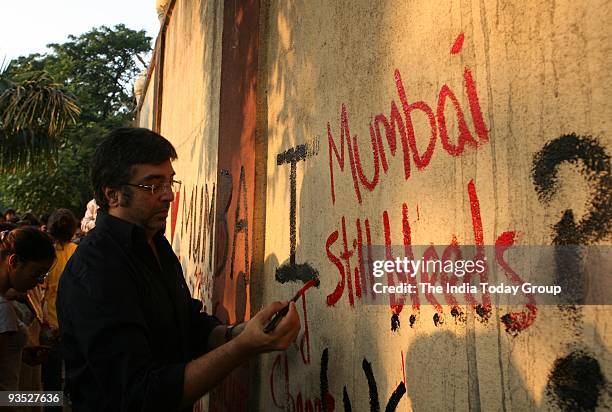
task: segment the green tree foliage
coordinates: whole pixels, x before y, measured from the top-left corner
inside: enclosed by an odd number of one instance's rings
[[[79,36],[70,36],[66,43],[48,45],[52,52],[44,55],[34,54],[18,58],[10,64],[6,72],[12,80],[19,81],[41,72],[61,85],[63,89],[75,97],[76,103],[82,110],[75,124],[68,125],[62,132],[56,154],[49,162],[30,162],[27,170],[4,173],[0,176],[0,203],[17,209],[20,213],[31,211],[38,215],[49,212],[59,207],[69,207],[78,216],[82,215],[87,201],[93,197],[89,179],[89,165],[93,154],[102,137],[113,128],[130,125],[135,107],[132,82],[145,67],[145,61],[150,51],[150,38],[146,36],[145,31],[135,31],[118,24],[113,28],[101,26]]]
[[[57,147],[59,136],[69,122],[74,123],[80,111],[73,96],[68,93],[43,72],[30,73],[18,81],[11,80],[6,73],[6,69],[0,69],[0,170],[8,171],[26,167],[32,162],[43,157],[49,157]]]

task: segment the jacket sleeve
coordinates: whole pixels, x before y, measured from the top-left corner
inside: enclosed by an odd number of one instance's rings
[[[78,388],[92,388],[93,393],[73,393],[75,401],[82,396],[89,400],[97,399],[98,410],[142,411],[178,411],[183,391],[185,363],[158,365],[153,359],[144,315],[136,301],[138,294],[131,282],[96,282],[96,276],[79,276],[62,276],[59,299],[60,311],[60,323],[67,365],[78,356],[72,380],[90,380],[95,381]],[[90,372],[79,374],[79,364],[86,365]],[[74,355],[70,351],[76,351],[79,355]]]
[[[202,306],[202,302],[199,300],[191,298],[191,319],[192,323],[191,330],[194,331],[195,340],[194,345],[196,356],[199,356],[207,351],[208,340],[212,331],[217,326],[222,324],[217,317],[209,315],[205,312],[201,312]]]

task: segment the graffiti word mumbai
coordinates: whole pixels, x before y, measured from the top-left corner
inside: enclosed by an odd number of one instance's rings
[[[334,137],[331,125],[327,125],[329,157],[330,185],[332,204],[336,204],[334,167],[344,173],[347,156],[351,174],[356,201],[362,204],[364,188],[367,192],[373,192],[383,180],[389,169],[390,156],[395,156],[399,142],[402,153],[404,177],[407,181],[412,175],[411,163],[420,171],[424,171],[431,162],[439,135],[442,148],[448,155],[455,157],[462,155],[468,146],[478,149],[489,141],[489,135],[478,97],[477,87],[470,68],[464,67],[463,81],[468,103],[468,109],[463,108],[452,88],[444,83],[438,92],[436,109],[424,101],[409,102],[399,69],[395,70],[394,76],[399,102],[391,101],[389,116],[381,113],[373,117],[369,124],[373,171],[371,178],[365,175],[356,134],[351,137],[348,109],[342,104],[340,116],[340,136],[338,142]],[[342,216],[339,229],[332,230],[325,244],[325,251],[329,261],[337,268],[340,278],[336,287],[327,297],[328,306],[336,305],[347,288],[349,305],[353,308],[355,299],[367,293],[373,279],[366,274],[363,254],[364,246],[370,256],[372,242],[370,217],[357,217],[354,222],[355,236],[347,236],[347,218]],[[475,245],[484,247],[484,235],[476,186],[471,179],[467,185]],[[427,148],[421,152],[417,146],[413,116],[419,112],[427,117],[429,126],[429,138]],[[497,257],[497,261],[506,271],[507,276],[514,282],[521,281],[520,276],[511,270],[503,258],[503,250],[514,243],[514,232],[505,232],[496,237],[496,245],[502,248],[502,254]],[[514,313],[503,319],[513,319],[513,327],[520,324],[526,327],[534,321],[536,312],[535,301],[533,295],[527,295],[526,312]],[[405,202],[401,206],[402,215],[401,232],[406,257],[413,259],[411,230],[408,217],[408,206]],[[490,317],[491,309],[489,293],[483,294],[483,301],[479,303],[468,293],[465,297],[484,322]],[[388,211],[384,210],[381,214],[387,259],[393,260],[391,253],[392,238],[391,227]],[[391,325],[394,331],[399,325],[399,316],[406,299],[396,300],[396,296],[390,296],[390,305],[393,313]],[[435,306],[434,325],[442,324],[442,306],[430,295],[425,294],[425,299]],[[450,118],[448,101],[457,123],[458,135],[454,140],[449,136],[447,122]],[[407,278],[405,273],[388,273],[388,285],[394,285],[396,275],[400,282],[416,284],[416,278]],[[412,312],[410,326],[414,324],[421,302],[418,294],[411,294]],[[462,320],[462,313],[456,304],[456,300],[449,294],[446,298],[446,303],[452,306],[451,315]],[[464,38],[462,33],[456,40],[451,50],[452,55],[460,54]],[[451,240],[447,251],[457,247],[458,241],[454,235],[450,235]],[[474,131],[470,130],[465,116],[469,110]],[[434,283],[437,279],[433,276],[422,278],[422,282]],[[481,282],[487,282],[487,271],[478,275]],[[339,241],[340,252],[335,252],[335,244]],[[444,282],[443,276],[438,276],[439,280]],[[387,145],[383,144],[383,134]]]

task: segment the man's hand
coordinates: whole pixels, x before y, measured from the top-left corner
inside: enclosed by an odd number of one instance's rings
[[[300,328],[300,321],[295,307],[295,303],[291,302],[288,313],[280,322],[274,330],[267,334],[263,331],[265,326],[275,313],[288,305],[287,301],[273,303],[265,307],[246,323],[243,330],[234,338],[228,342],[220,345],[211,351],[193,360],[186,365],[185,369],[183,395],[180,407],[187,407],[215,386],[235,368],[256,354],[278,350],[285,350],[297,338]]]
[[[246,323],[244,330],[235,339],[240,340],[240,344],[251,354],[256,354],[287,349],[290,345],[297,337],[300,330],[300,320],[294,302],[283,301],[279,301],[270,304],[265,307]],[[289,303],[289,310],[287,314],[280,322],[274,330],[267,334],[263,331],[265,326],[274,315],[277,312],[287,306]]]

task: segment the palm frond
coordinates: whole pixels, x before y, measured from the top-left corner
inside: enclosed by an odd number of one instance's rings
[[[74,97],[62,90],[61,85],[54,83],[50,77],[43,72],[35,74],[29,79],[19,84],[15,84],[2,92],[0,96],[0,107],[3,111],[0,115],[0,123],[7,134],[16,134],[25,130],[35,130],[43,128],[47,128],[47,134],[51,137],[57,137],[69,122],[74,122],[78,117],[80,110]]]
[[[24,168],[36,162],[45,162],[50,163],[57,154],[57,146],[54,139],[51,139],[43,133],[37,133],[30,130],[23,131],[13,134],[6,134],[0,128],[0,170],[5,172]]]
[[[80,110],[74,97],[62,89],[61,85],[56,83],[44,72],[31,73],[27,79],[20,82],[15,82],[5,76],[6,65],[0,69],[0,169],[5,171],[17,168],[24,168],[38,160],[50,160],[57,152],[58,138],[68,124],[76,122]]]

